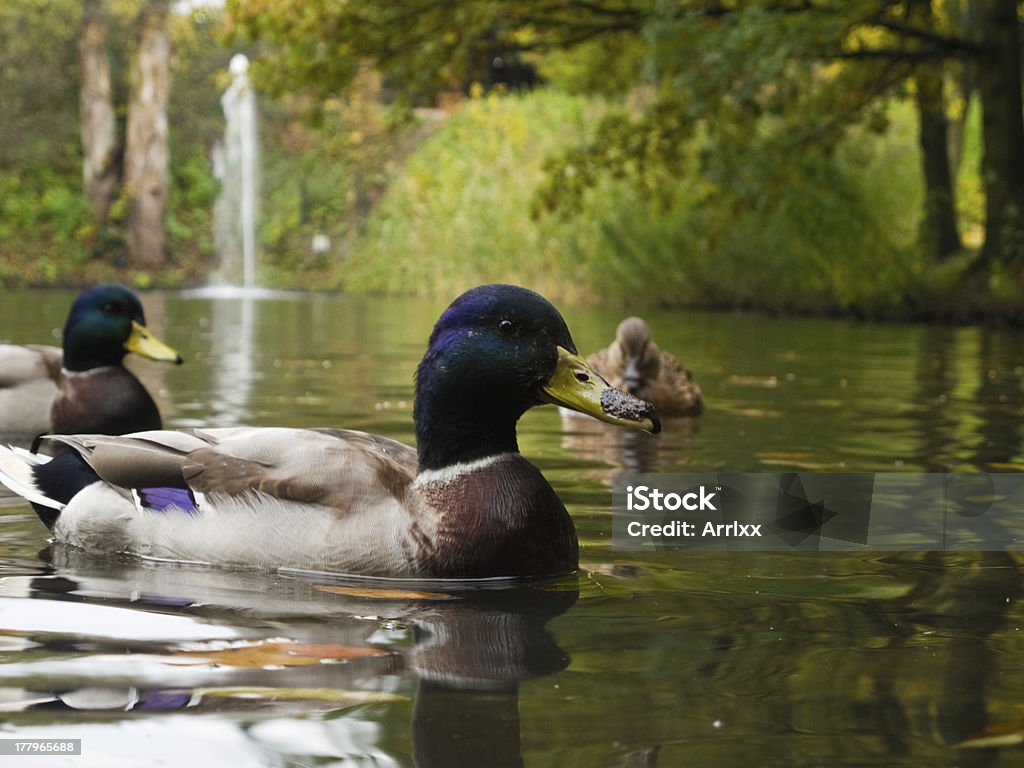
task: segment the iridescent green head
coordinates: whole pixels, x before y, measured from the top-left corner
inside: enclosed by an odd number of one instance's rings
[[[120,365],[126,353],[132,352],[154,360],[181,363],[182,359],[176,351],[148,332],[141,302],[133,292],[121,285],[103,284],[82,292],[72,306],[64,330],[63,341],[64,367],[71,371],[85,371],[105,366]]]
[[[611,388],[578,353],[565,322],[555,307],[535,292],[513,285],[485,285],[467,291],[449,306],[435,325],[426,353],[418,369],[414,410],[421,469],[434,469],[517,449],[514,424],[527,409],[547,402],[585,413],[610,423],[657,432],[661,426],[651,405]]]

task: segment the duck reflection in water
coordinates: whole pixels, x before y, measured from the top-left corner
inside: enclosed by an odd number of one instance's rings
[[[410,678],[415,679],[410,742],[416,766],[521,766],[519,682],[565,670],[570,660],[547,629],[547,622],[569,610],[579,598],[575,577],[560,581],[473,583],[340,581],[301,573],[276,577],[253,572],[141,563],[128,557],[111,563],[57,543],[46,553],[57,568],[33,577],[8,577],[0,580],[0,589],[14,606],[20,594],[31,600],[32,622],[41,627],[47,612],[76,621],[74,610],[118,613],[104,618],[109,636],[27,633],[36,645],[31,657],[47,661],[25,663],[21,707],[11,707],[13,720],[38,723],[41,711],[49,711],[62,723],[75,723],[68,714],[114,711],[247,717],[301,717],[307,729],[315,722],[328,735],[313,742],[334,744],[338,752],[317,757],[348,757],[341,745],[380,759],[374,765],[395,764],[378,717],[363,720],[359,710],[334,716],[354,703],[404,707]],[[179,637],[197,638],[205,625],[217,642],[176,639],[173,627],[161,641],[133,637],[133,626],[153,626],[154,612],[189,623]],[[245,739],[260,741],[267,729],[246,726]],[[31,689],[30,677],[48,679],[50,690]],[[289,753],[302,752],[303,744],[292,744]]]
[[[640,473],[667,471],[666,468],[683,467],[691,462],[699,446],[700,419],[675,419],[663,421],[663,431],[656,435],[612,428],[607,429],[605,424],[596,420],[576,417],[560,409],[561,423],[561,448],[579,460],[597,462],[601,465],[592,470],[583,469],[582,475],[609,485],[612,477],[606,469],[610,466],[619,470]]]

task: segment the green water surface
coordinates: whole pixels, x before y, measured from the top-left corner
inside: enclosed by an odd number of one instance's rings
[[[1024,764],[1024,640],[1019,555],[1009,552],[766,553],[741,552],[619,552],[611,545],[611,484],[618,471],[1020,472],[1024,466],[1024,335],[1012,331],[654,310],[644,314],[660,345],[679,354],[703,386],[708,409],[699,419],[670,422],[658,437],[562,417],[550,406],[530,411],[520,423],[520,447],[559,491],[578,527],[583,569],[577,578],[513,588],[368,592],[367,585],[323,575],[234,571],[120,557],[100,559],[53,544],[27,504],[7,498],[0,511],[0,738],[81,738],[82,755],[0,759],[36,765],[433,766],[984,766]],[[187,358],[178,368],[138,360],[132,365],[158,399],[168,427],[263,425],[352,427],[412,442],[412,375],[443,301],[304,295],[241,300],[166,293],[143,296],[150,326]],[[8,291],[0,297],[0,339],[21,343],[56,342],[73,293]],[[581,351],[592,351],[609,342],[622,313],[590,308],[561,307]]]

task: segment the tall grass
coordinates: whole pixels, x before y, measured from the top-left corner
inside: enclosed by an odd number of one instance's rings
[[[524,284],[561,300],[638,305],[683,304],[756,307],[795,311],[849,311],[878,314],[908,301],[922,267],[915,245],[921,197],[913,111],[903,105],[892,109],[892,128],[884,134],[855,130],[836,153],[788,157],[772,204],[755,209],[710,204],[729,197],[708,193],[723,182],[702,178],[696,164],[669,185],[668,206],[639,198],[628,184],[606,179],[587,195],[581,216],[531,216],[534,191],[542,180],[544,158],[587,136],[606,109],[601,101],[546,90],[521,95],[492,95],[473,99],[410,158],[370,218],[366,236],[340,268],[337,280],[348,289],[402,293],[451,295],[481,282],[508,281]]]
[[[401,293],[452,294],[477,283],[514,280],[553,294],[568,296],[588,291],[575,276],[578,255],[573,236],[577,225],[550,218],[531,218],[531,198],[542,177],[543,159],[568,143],[577,141],[604,111],[601,103],[542,91],[526,97],[490,95],[473,99],[409,159],[370,218],[365,238],[342,267],[341,282],[347,288]]]

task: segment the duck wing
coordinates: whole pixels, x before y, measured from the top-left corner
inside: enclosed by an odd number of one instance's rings
[[[61,348],[41,345],[6,345],[0,345],[0,433],[11,435],[36,435],[50,431],[52,403],[59,392],[63,354]]]
[[[207,497],[235,497],[257,493],[287,502],[337,507],[346,506],[354,496],[366,501],[373,496],[400,496],[416,476],[416,450],[396,441],[359,431],[276,428],[226,428],[218,429],[143,432],[119,437],[99,435],[56,436],[49,439],[72,447],[104,482],[124,489],[144,489],[161,487],[187,489]]]
[[[668,416],[694,416],[700,414],[703,408],[703,397],[702,390],[690,371],[672,354],[663,350],[657,350],[659,357],[659,375],[654,379],[649,381],[637,395],[653,402],[662,414]]]

